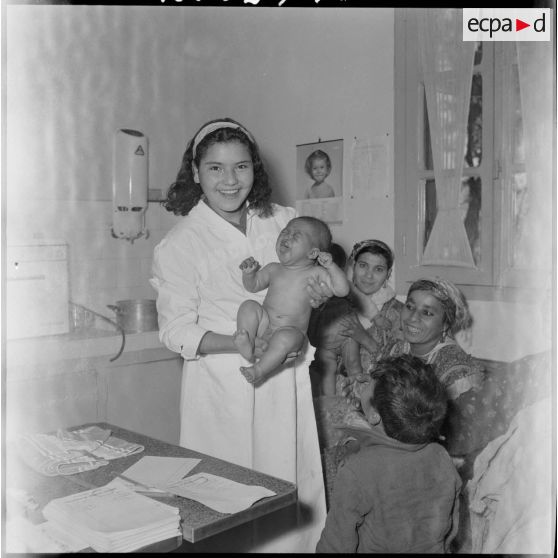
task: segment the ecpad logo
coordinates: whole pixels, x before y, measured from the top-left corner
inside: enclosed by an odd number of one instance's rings
[[[551,8],[463,8],[463,41],[550,41],[552,20]]]

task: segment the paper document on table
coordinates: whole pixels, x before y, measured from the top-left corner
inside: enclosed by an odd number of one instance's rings
[[[276,493],[262,486],[247,485],[208,473],[197,473],[165,488],[170,492],[197,501],[221,513],[235,513],[248,508],[255,502],[263,498],[275,495]]]
[[[166,457],[162,456],[144,456],[133,465],[121,473],[124,477],[140,483],[149,487],[154,487],[165,490],[168,485],[178,482],[184,478],[201,460],[196,458]]]

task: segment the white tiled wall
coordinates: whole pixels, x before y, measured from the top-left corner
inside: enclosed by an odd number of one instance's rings
[[[149,188],[165,191],[175,177],[185,141],[183,101],[186,89],[184,74],[184,11],[176,8],[162,9],[150,7],[128,8],[124,6],[11,5],[7,10],[7,39],[10,53],[7,65],[8,132],[6,170],[7,198],[6,240],[8,244],[54,240],[68,244],[70,299],[110,317],[115,315],[106,305],[129,298],[154,298],[155,294],[148,281],[154,246],[173,225],[175,218],[155,202],[150,202],[146,215],[149,238],[131,242],[111,237],[113,135],[121,127],[141,130],[149,140]]]
[[[149,283],[151,264],[154,247],[179,218],[167,211],[157,202],[149,202],[146,214],[146,227],[149,232],[148,238],[140,238],[133,242],[113,238],[111,234],[112,218],[112,203],[99,201],[63,202],[62,201],[28,201],[15,211],[9,210],[7,244],[55,240],[67,243],[70,295],[72,301],[86,306],[109,317],[114,315],[106,306],[120,300],[132,298],[154,298],[155,293]]]

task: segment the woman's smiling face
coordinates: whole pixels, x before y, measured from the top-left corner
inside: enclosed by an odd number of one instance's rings
[[[430,351],[442,339],[444,331],[447,327],[445,317],[445,309],[438,299],[429,291],[417,290],[410,293],[407,298],[405,305],[401,312],[401,322],[405,338],[411,345],[412,353],[418,356],[423,355]]]
[[[254,172],[253,163],[250,152],[247,146],[237,141],[222,143],[216,143],[210,146],[201,159],[199,167],[193,166],[194,180],[199,183],[210,207],[227,221],[239,222],[243,206],[252,188],[254,179]]]
[[[353,268],[353,284],[363,293],[367,295],[371,295],[375,293],[382,287],[389,276],[390,271],[384,257],[380,255],[367,252],[362,252],[358,257]]]

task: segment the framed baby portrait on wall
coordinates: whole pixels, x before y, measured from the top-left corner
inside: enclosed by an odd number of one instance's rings
[[[341,223],[343,212],[343,139],[338,139],[297,145],[297,209],[299,214],[317,217],[329,223]]]

